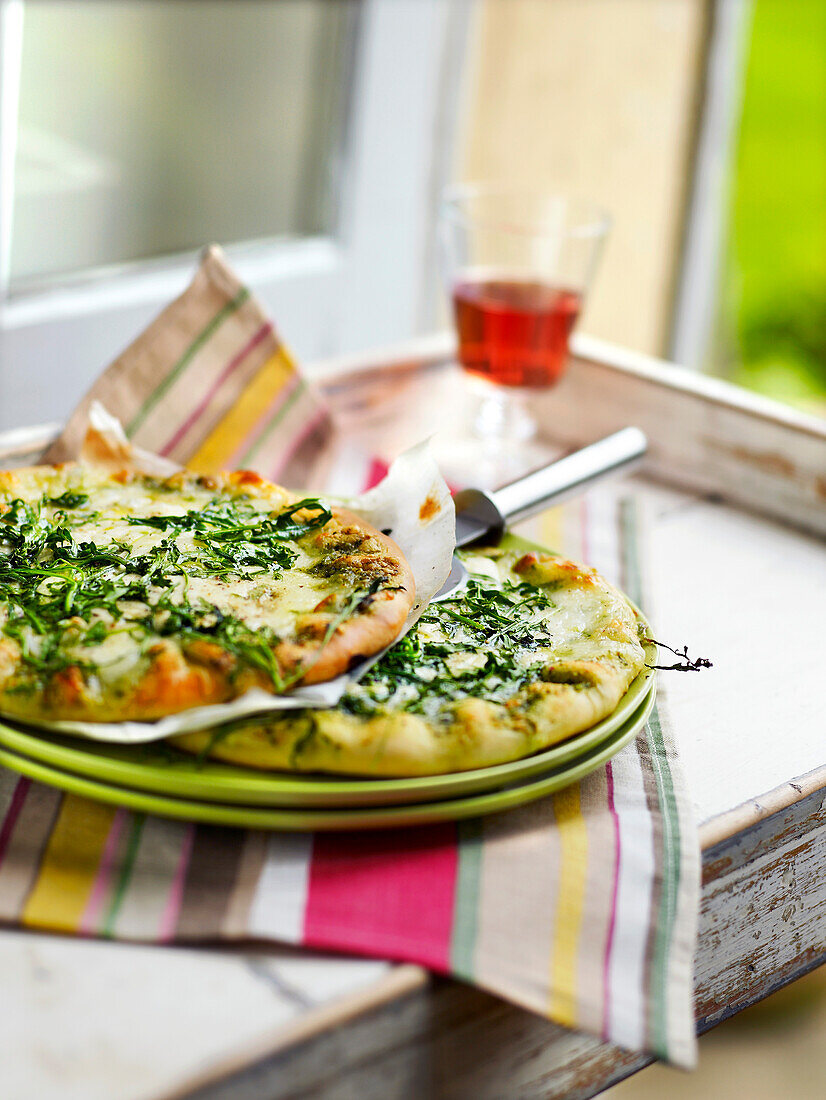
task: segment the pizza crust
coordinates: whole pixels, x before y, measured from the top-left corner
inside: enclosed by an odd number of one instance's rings
[[[495,550],[480,553],[497,568],[502,579],[528,583],[555,595],[566,608],[570,603],[573,639],[567,636],[560,656],[549,655],[538,677],[501,703],[474,697],[461,698],[434,716],[394,708],[368,717],[348,712],[340,706],[330,710],[303,711],[233,723],[221,731],[189,733],[171,740],[184,751],[208,754],[209,758],[261,769],[301,772],[324,772],[382,777],[435,775],[495,765],[526,757],[587,729],[612,713],[645,663],[636,616],[624,597],[595,571],[552,554],[507,555]],[[577,643],[575,624],[589,618]]]

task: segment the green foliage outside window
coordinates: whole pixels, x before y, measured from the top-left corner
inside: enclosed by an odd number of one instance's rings
[[[741,384],[817,412],[826,413],[826,4],[821,0],[754,0],[741,119],[733,168],[728,247],[725,262],[714,369]]]

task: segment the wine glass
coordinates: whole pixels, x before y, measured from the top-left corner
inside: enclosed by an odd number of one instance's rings
[[[465,184],[446,190],[439,220],[444,271],[451,296],[458,341],[458,360],[478,396],[464,438],[454,437],[442,454],[446,466],[463,481],[467,472],[477,484],[482,479],[493,481],[523,469],[530,461],[530,443],[538,428],[531,411],[536,395],[556,385],[567,364],[570,334],[579,315],[610,224],[609,216],[593,204],[559,194],[487,184]]]

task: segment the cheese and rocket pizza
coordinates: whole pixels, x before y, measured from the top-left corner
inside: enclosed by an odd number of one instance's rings
[[[357,517],[314,498],[302,498],[247,471],[205,477],[183,472],[164,477],[69,463],[60,467],[40,466],[0,473],[0,712],[26,721],[76,719],[94,722],[154,719],[196,706],[231,700],[254,686],[278,695],[293,686],[332,679],[359,657],[378,652],[397,637],[415,598],[415,583],[404,556],[393,541]]]

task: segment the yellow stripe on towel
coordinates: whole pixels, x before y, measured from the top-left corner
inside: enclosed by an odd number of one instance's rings
[[[559,886],[551,954],[551,997],[548,1012],[555,1021],[572,1028],[577,1026],[576,1009],[578,952],[584,906],[588,851],[587,828],[581,810],[579,783],[575,784],[553,795],[555,814],[559,831],[561,852]]]
[[[246,387],[235,404],[217,425],[187,463],[187,467],[197,473],[212,474],[226,468],[232,457],[245,440],[262,416],[266,415],[274,399],[296,373],[296,367],[285,349],[279,348],[262,366],[255,377]]]
[[[22,923],[27,926],[44,927],[70,932],[78,929],[93,887],[105,844],[116,812],[114,808],[74,795],[66,794],[49,839],[35,884],[22,913]]]

